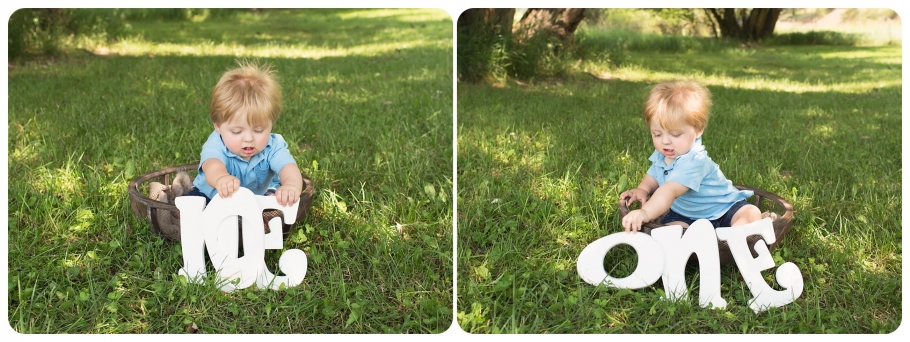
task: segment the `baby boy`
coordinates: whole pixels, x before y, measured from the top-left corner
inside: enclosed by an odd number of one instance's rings
[[[214,88],[210,103],[210,116],[214,129],[202,147],[198,177],[193,182],[193,189],[185,195],[206,197],[206,204],[216,195],[229,198],[241,186],[247,188],[257,195],[274,195],[280,205],[291,206],[299,200],[303,183],[302,176],[281,135],[272,133],[272,129],[279,115],[281,107],[281,89],[270,66],[261,66],[247,62],[240,62],[238,67],[225,73]]]
[[[655,150],[650,157],[651,166],[637,188],[625,191],[619,196],[628,205],[635,201],[641,201],[641,208],[630,212],[621,219],[625,232],[638,232],[643,224],[666,212],[660,223],[664,225],[679,225],[685,228],[698,219],[708,219],[716,228],[742,225],[762,219],[759,207],[747,203],[745,199],[752,196],[752,192],[738,190],[724,176],[717,164],[712,161],[702,143],[702,136],[707,125],[712,96],[705,87],[694,81],[671,81],[658,84],[653,87],[644,105],[643,116],[649,130]]]

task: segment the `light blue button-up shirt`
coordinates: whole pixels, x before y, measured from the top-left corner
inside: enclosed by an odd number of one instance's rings
[[[203,145],[197,176],[192,184],[211,199],[217,194],[217,190],[210,186],[206,181],[202,166],[205,161],[212,158],[220,160],[226,167],[228,173],[240,180],[240,185],[251,190],[255,195],[264,195],[269,188],[277,189],[280,185],[278,174],[283,167],[295,162],[288,149],[288,145],[280,134],[271,133],[264,151],[252,156],[248,162],[227,149],[218,131],[214,131]]]
[[[660,187],[670,180],[680,184],[690,189],[672,202],[671,209],[681,215],[694,219],[702,218],[712,220],[719,218],[736,202],[747,198],[753,195],[752,191],[736,189],[729,180],[725,178],[718,165],[710,159],[699,136],[688,153],[678,156],[669,166],[665,162],[665,157],[657,150],[648,158],[653,163],[646,173],[656,179]]]

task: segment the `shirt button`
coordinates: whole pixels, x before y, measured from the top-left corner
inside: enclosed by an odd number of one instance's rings
[[[664,175],[668,175],[668,171],[666,169],[664,172]]]

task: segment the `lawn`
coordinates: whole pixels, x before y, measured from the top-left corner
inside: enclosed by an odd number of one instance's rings
[[[113,44],[98,43],[61,57],[17,62],[9,66],[8,149],[8,322],[18,333],[438,333],[448,329],[453,320],[452,113],[452,18],[442,10],[307,10],[254,10],[194,20],[131,19],[124,38]],[[210,284],[192,285],[176,274],[183,264],[180,245],[152,234],[148,221],[132,215],[126,189],[134,176],[164,167],[198,162],[201,146],[213,129],[207,115],[210,92],[222,73],[243,57],[273,64],[284,91],[283,111],[272,132],[283,134],[301,171],[315,182],[316,194],[309,214],[285,241],[285,249],[303,249],[310,263],[302,285],[278,291],[249,288],[225,294]],[[274,273],[280,251],[267,251],[266,262]]]
[[[457,318],[464,331],[480,333],[891,333],[902,323],[901,129],[902,59],[901,46],[766,46],[711,45],[703,49],[622,49],[621,62],[611,66],[608,59],[579,61],[578,70],[562,77],[492,85],[457,84],[458,282]],[[637,185],[650,164],[647,158],[654,149],[640,114],[643,101],[653,83],[674,78],[692,78],[704,83],[713,94],[714,108],[703,140],[710,155],[732,182],[765,189],[780,195],[794,205],[795,217],[790,232],[772,252],[776,265],[793,261],[802,272],[805,289],[796,302],[755,315],[747,304],[752,296],[734,264],[721,267],[722,294],[728,303],[726,309],[704,309],[697,305],[697,267],[687,267],[690,299],[678,302],[662,300],[663,286],[659,283],[636,291],[589,286],[576,273],[576,261],[582,249],[596,239],[622,230],[617,209],[618,194]],[[619,247],[608,253],[604,263],[615,278],[630,275],[638,260],[632,249]],[[590,32],[581,45],[617,46]],[[776,267],[762,273],[771,285]]]

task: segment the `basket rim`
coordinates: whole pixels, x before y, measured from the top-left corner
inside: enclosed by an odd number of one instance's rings
[[[135,201],[139,202],[148,207],[152,207],[157,209],[174,210],[179,210],[175,205],[153,200],[143,194],[139,190],[139,185],[157,177],[176,172],[184,171],[198,168],[199,163],[193,163],[168,167],[148,172],[140,175],[133,178],[128,185],[128,192],[131,202]],[[305,175],[301,174],[303,180],[306,188],[301,192],[301,199],[312,196],[314,192],[314,185],[312,180]]]
[[[792,221],[793,215],[793,207],[787,200],[776,194],[763,189],[737,184],[733,184],[737,189],[753,191],[753,196],[757,196],[760,198],[765,198],[777,203],[783,208],[784,213],[772,222],[784,222],[788,223]],[[631,211],[621,197],[618,202],[620,217],[623,217]],[[653,220],[644,224],[648,226],[655,226],[650,228],[663,227],[659,223],[655,223]],[[788,226],[784,231],[789,231],[789,224],[786,225]],[[661,213],[660,218],[666,213]]]

